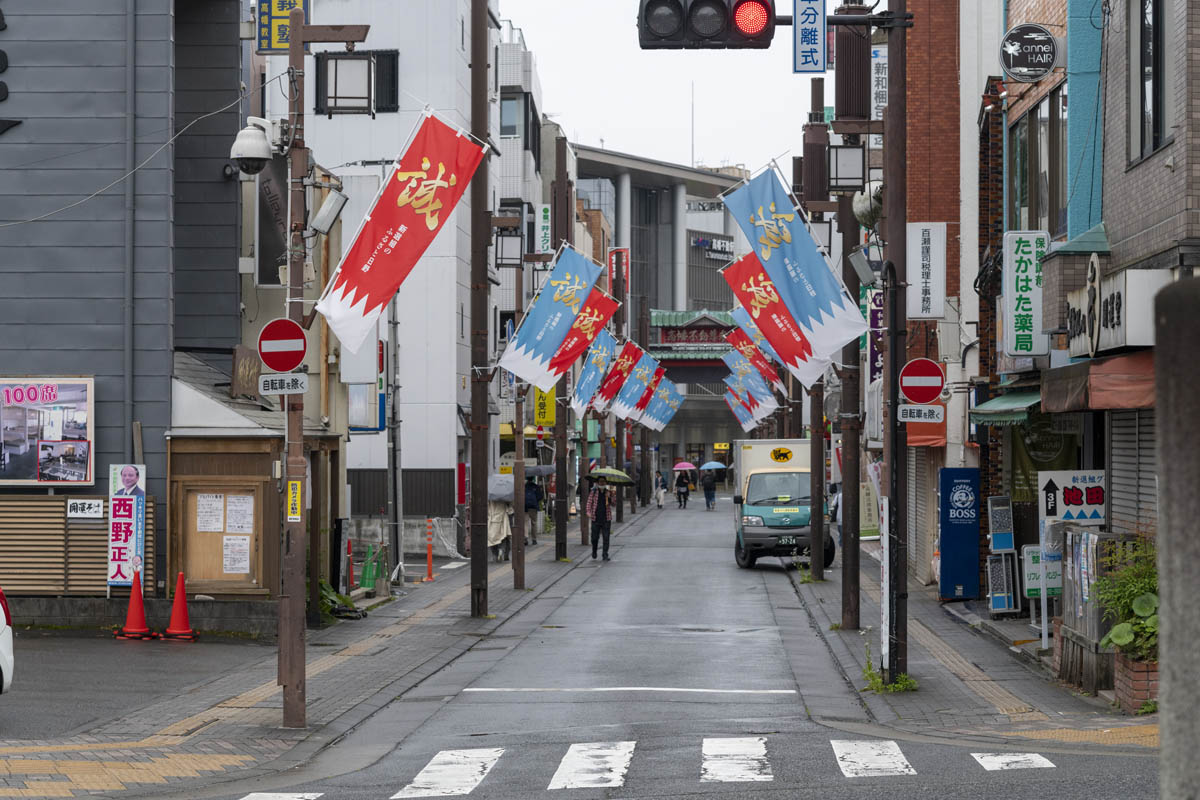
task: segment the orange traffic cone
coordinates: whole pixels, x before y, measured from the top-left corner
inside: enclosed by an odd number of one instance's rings
[[[125,639],[152,639],[157,638],[157,634],[151,632],[147,626],[145,617],[140,573],[134,570],[126,622],[124,627],[113,631],[115,637]]]
[[[190,624],[186,600],[185,579],[183,572],[178,572],[172,615],[168,626],[162,638],[190,641],[195,641],[197,637],[196,632],[190,628]]]

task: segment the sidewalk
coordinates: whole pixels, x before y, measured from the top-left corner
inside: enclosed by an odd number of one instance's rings
[[[978,619],[936,599],[936,588],[910,584],[908,588],[908,674],[919,682],[918,691],[886,694],[859,693],[874,723],[905,732],[980,738],[1009,744],[1039,740],[1120,748],[1156,748],[1158,744],[1157,715],[1131,718],[1109,708],[1103,701],[1079,695],[1021,659],[1008,648],[969,623]],[[859,690],[868,684],[863,675],[868,645],[876,667],[880,661],[879,545],[871,541],[862,544],[860,612],[861,631],[841,631],[841,558],[825,571],[825,581],[805,584],[798,569],[788,573],[818,632],[824,639],[847,681]]]
[[[470,567],[435,572],[435,582],[406,584],[407,595],[382,604],[362,620],[343,621],[327,629],[307,632],[307,730],[281,729],[282,695],[276,680],[276,660],[272,655],[235,674],[221,676],[177,697],[142,707],[80,735],[41,741],[0,741],[0,797],[74,797],[103,792],[105,797],[162,796],[203,783],[273,774],[303,763],[377,711],[484,640],[537,596],[572,572],[590,553],[581,545],[578,519],[570,520],[567,533],[569,564],[555,561],[553,539],[526,550],[526,591],[513,590],[511,562],[489,562],[489,619],[470,618]],[[635,532],[657,514],[646,508],[614,528],[614,537]],[[166,642],[132,643],[134,647],[204,647],[203,641],[193,644]],[[130,647],[130,679],[136,680],[136,653]]]

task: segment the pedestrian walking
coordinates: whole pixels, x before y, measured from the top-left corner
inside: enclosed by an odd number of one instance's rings
[[[609,554],[612,508],[616,501],[615,494],[607,485],[607,480],[603,477],[598,477],[588,496],[586,512],[591,521],[591,534],[592,558],[596,559],[598,546],[602,542],[603,547],[602,552],[604,562],[610,560]]]
[[[676,479],[675,485],[677,500],[679,509],[686,508],[689,492],[690,480],[689,476],[686,472],[680,471]]]
[[[700,479],[700,483],[704,493],[706,506],[706,510],[711,510],[715,509],[716,485],[716,478],[712,470],[705,470]]]
[[[829,505],[829,516],[832,528],[836,529],[837,543],[840,548],[842,544],[842,486],[838,484],[831,484],[831,499]]]
[[[487,522],[488,544],[496,561],[509,561],[511,544],[511,525],[509,515],[512,510],[511,504],[506,502],[489,500]]]
[[[524,504],[529,527],[528,534],[525,539],[526,544],[538,545],[536,536],[538,529],[540,504],[543,498],[543,490],[537,484],[533,477],[526,478]]]
[[[663,508],[663,503],[665,496],[669,489],[667,481],[660,470],[655,472],[654,485],[654,492],[657,505],[659,509]]]

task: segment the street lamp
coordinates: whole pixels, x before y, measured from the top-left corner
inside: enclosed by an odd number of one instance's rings
[[[828,146],[828,177],[830,194],[853,194],[863,190],[867,172],[866,149],[862,144],[850,144],[834,145]]]
[[[809,219],[809,226],[819,247],[827,257],[831,253],[832,230],[833,220],[815,217]]]

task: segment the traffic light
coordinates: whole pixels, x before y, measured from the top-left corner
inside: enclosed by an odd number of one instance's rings
[[[638,23],[639,42],[642,49],[715,49],[768,48],[774,36],[776,21],[774,0],[640,0]]]

